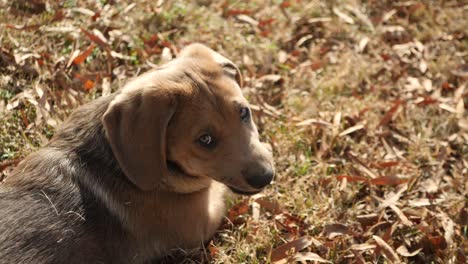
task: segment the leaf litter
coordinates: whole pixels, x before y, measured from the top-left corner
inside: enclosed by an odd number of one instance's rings
[[[229,199],[230,209],[216,236],[205,247],[168,257],[161,263],[315,263],[399,263],[466,263],[468,250],[467,233],[468,227],[467,178],[468,172],[467,63],[466,4],[459,1],[434,2],[420,1],[272,1],[137,1],[69,1],[61,2],[41,0],[29,2],[0,0],[0,182],[20,160],[46,142],[53,134],[55,129],[75,107],[93,99],[113,92],[127,80],[173,58],[183,46],[195,41],[203,42],[231,58],[243,72],[245,84],[243,92],[249,99],[262,139],[270,143],[274,152],[277,174],[273,184],[260,195],[248,198],[233,196]]]

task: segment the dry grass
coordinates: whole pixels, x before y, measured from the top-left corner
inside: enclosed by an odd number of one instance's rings
[[[468,248],[468,204],[467,200],[468,150],[468,63],[468,6],[460,1],[259,1],[91,1],[1,0],[0,17],[0,174],[4,178],[16,162],[45,143],[59,123],[78,105],[117,89],[128,79],[175,55],[180,48],[191,42],[203,42],[227,56],[240,66],[245,76],[245,93],[251,101],[262,136],[273,145],[278,173],[274,184],[259,196],[234,198],[229,204],[235,204],[222,228],[207,248],[169,258],[165,262],[195,263],[208,260],[214,263],[279,263],[296,260],[341,263],[466,263]]]

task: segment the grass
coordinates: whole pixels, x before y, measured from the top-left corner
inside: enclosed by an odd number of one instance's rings
[[[258,1],[118,1],[15,1],[0,1],[0,168],[1,178],[6,177],[15,163],[49,140],[59,123],[77,106],[121,87],[126,80],[173,56],[185,45],[195,41],[204,43],[229,57],[242,69],[245,81],[244,92],[254,106],[254,114],[262,137],[273,146],[278,174],[274,183],[261,194],[254,197],[231,197],[229,217],[208,247],[167,258],[167,263],[282,263],[296,259],[328,261],[335,263],[388,263],[401,261],[407,263],[466,263],[468,248],[467,235],[468,225],[467,179],[468,171],[467,71],[468,37],[466,30],[468,6],[460,1]],[[84,54],[91,44],[95,46],[88,55]],[[78,57],[84,60],[80,63],[72,62]]]

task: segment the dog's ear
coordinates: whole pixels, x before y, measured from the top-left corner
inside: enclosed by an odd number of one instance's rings
[[[239,86],[240,87],[242,88],[243,86],[243,79],[241,73],[239,69],[235,64],[218,54],[220,56],[225,60],[216,61],[223,67],[223,69],[225,74],[235,79]]]
[[[240,71],[238,67],[234,63],[217,52],[200,43],[195,43],[186,47],[181,51],[180,56],[182,57],[187,56],[185,57],[190,57],[206,59],[212,59],[222,67],[225,74],[233,78],[238,84],[242,89],[243,85],[243,79]]]
[[[175,111],[177,103],[174,96],[166,92],[162,91],[157,94],[147,93],[142,89],[120,94],[110,103],[110,104],[102,119],[108,141],[117,160],[121,168],[128,179],[141,189],[146,191],[155,189],[160,183],[162,176],[167,173],[166,152],[166,133],[168,124]]]

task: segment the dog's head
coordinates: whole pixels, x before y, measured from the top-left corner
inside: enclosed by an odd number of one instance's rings
[[[243,194],[254,194],[270,183],[274,175],[272,155],[260,141],[257,129],[253,122],[249,105],[241,92],[242,78],[239,69],[229,60],[201,44],[192,44],[181,51],[178,58],[153,71],[146,73],[127,84],[111,103],[103,117],[103,122],[107,137],[113,152],[122,170],[131,181],[142,190],[152,190],[159,187],[168,187],[177,192],[192,192],[208,187],[212,178],[227,185],[235,192]]]

